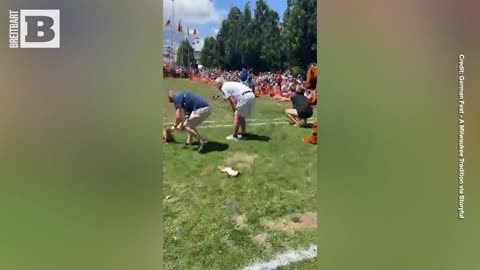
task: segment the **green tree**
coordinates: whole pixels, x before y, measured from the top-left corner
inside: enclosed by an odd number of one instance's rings
[[[256,59],[255,60],[256,55],[255,51],[256,51],[253,40],[255,39],[253,32],[252,12],[250,8],[250,4],[248,1],[245,5],[241,24],[242,30],[242,37],[241,41],[242,51],[242,65],[245,67],[254,67]]]
[[[316,25],[317,5],[316,0],[287,0],[287,8],[284,13],[284,20],[280,22],[278,13],[269,7],[265,0],[256,0],[253,15],[250,7],[250,3],[246,3],[243,13],[238,7],[232,7],[227,17],[221,24],[220,31],[215,38],[206,38],[201,60],[202,64],[208,67],[219,67],[230,70],[246,67],[252,68],[257,71],[276,71],[294,66],[305,69],[308,64],[316,61],[317,49]]]
[[[260,58],[263,62],[264,66],[266,70],[281,70],[283,65],[282,61],[282,57],[283,53],[281,43],[282,43],[280,34],[279,21],[279,14],[272,10],[267,10],[267,18],[264,24],[264,41],[262,45],[261,54]]]
[[[242,66],[242,34],[242,19],[243,15],[240,10],[240,9],[236,7],[232,7],[227,17],[225,24],[222,24],[221,35],[222,39],[224,42],[224,65],[226,69],[233,70],[240,69]]]
[[[282,38],[284,46],[284,51],[286,58],[286,64],[290,66],[298,66],[305,68],[310,62],[316,62],[317,48],[317,28],[316,24],[317,12],[317,4],[315,0],[287,0],[287,8],[285,12],[282,27]]]
[[[201,52],[200,61],[201,64],[206,67],[211,68],[216,67],[219,65],[217,53],[216,49],[216,45],[217,41],[212,37],[207,37],[204,42],[204,46]]]
[[[189,64],[195,64],[194,51],[193,47],[191,45],[189,40],[185,39],[180,45],[177,51],[177,65],[188,67]]]
[[[282,58],[283,53],[281,44],[282,42],[280,32],[279,16],[278,13],[268,7],[267,3],[263,0],[257,0],[254,13],[253,30],[255,39],[253,43],[255,48],[257,48],[255,57],[257,60],[256,67],[259,71],[276,70],[281,69],[283,65]]]

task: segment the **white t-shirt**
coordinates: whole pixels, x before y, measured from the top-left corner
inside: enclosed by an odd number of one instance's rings
[[[227,99],[231,97],[236,101],[237,101],[241,98],[243,93],[245,92],[252,91],[249,87],[242,83],[238,82],[225,82],[222,87],[222,91],[224,94],[225,99]]]

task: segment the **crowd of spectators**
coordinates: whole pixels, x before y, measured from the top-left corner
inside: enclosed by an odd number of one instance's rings
[[[244,69],[241,71],[237,70],[233,71],[226,71],[216,68],[211,69],[204,68],[200,69],[191,70],[191,79],[208,83],[212,83],[217,77],[223,77],[228,81],[241,81],[250,87],[255,93],[257,97],[262,96],[269,96],[281,102],[289,102],[292,93],[299,92],[304,93],[309,98],[313,93],[305,88],[305,81],[303,75],[293,75],[290,71],[280,72],[266,72],[254,74],[251,70]]]
[[[305,89],[305,78],[300,74],[293,75],[289,70],[282,72],[263,72],[255,73],[250,70],[245,69],[241,70],[226,71],[219,68],[187,68],[165,64],[163,68],[163,73],[164,77],[181,78],[188,78],[207,83],[213,83],[216,78],[220,77],[224,77],[226,81],[241,81],[250,87],[255,93],[256,97],[265,96],[269,96],[281,102],[289,102],[293,93],[298,92],[304,93],[307,98],[311,97],[313,93],[307,89]]]
[[[166,77],[177,78],[189,78],[190,72],[191,71],[187,68],[176,66],[171,65],[167,64],[164,64],[163,69],[163,75],[166,79]]]

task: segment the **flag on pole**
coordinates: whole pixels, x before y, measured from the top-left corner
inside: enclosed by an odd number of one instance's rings
[[[181,24],[179,21],[178,28],[178,32],[182,32],[183,34],[183,29]]]
[[[169,18],[166,23],[165,22],[164,27],[169,27],[171,25],[171,21]]]

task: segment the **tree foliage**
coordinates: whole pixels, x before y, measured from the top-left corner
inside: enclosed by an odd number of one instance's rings
[[[316,21],[317,15],[317,4],[315,0],[288,0],[287,4],[287,8],[284,15],[282,38],[285,41],[284,46],[284,51],[287,61],[290,65],[294,65],[304,67],[312,62],[316,62],[317,48],[317,25]]]
[[[181,66],[188,66],[190,63],[191,65],[195,64],[194,49],[190,44],[190,43],[186,38],[180,45],[177,52],[177,64]]]
[[[217,45],[217,41],[212,37],[206,37],[204,41],[204,47],[203,47],[199,62],[204,66],[210,68],[217,67],[220,65],[216,47]]]
[[[250,7],[250,2],[246,4],[242,12],[237,6],[231,8],[226,19],[222,22],[219,32],[216,37],[210,37],[206,38],[200,61],[205,67],[219,67],[229,70],[238,70],[244,67],[253,69],[257,71],[277,71],[294,66],[298,66],[305,69],[309,63],[316,62],[317,48],[316,27],[317,5],[316,0],[287,0],[287,8],[283,15],[282,22],[278,13],[269,7],[265,0],[256,0],[253,12]]]

